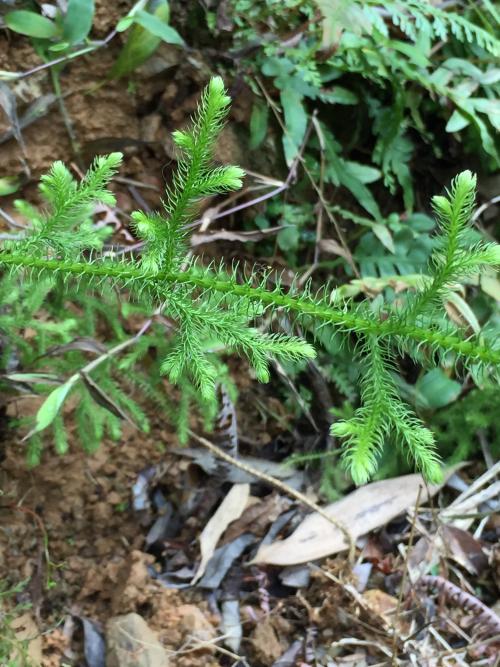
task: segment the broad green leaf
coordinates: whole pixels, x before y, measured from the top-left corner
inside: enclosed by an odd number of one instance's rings
[[[322,23],[322,44],[325,49],[338,44],[344,30],[347,30],[357,34],[366,33],[371,33],[372,27],[369,17],[363,10],[362,6],[349,0],[314,0],[319,8],[323,18]]]
[[[290,167],[299,150],[306,131],[308,117],[303,102],[302,95],[293,88],[289,87],[281,91],[281,102],[284,114],[286,131],[283,137],[283,143],[286,162]]]
[[[339,154],[340,146],[336,141],[331,133],[322,124],[322,130],[325,141],[326,163],[326,179],[337,185],[341,185],[348,189],[357,200],[360,205],[373,216],[376,220],[380,220],[382,216],[378,205],[371,192],[359,178],[359,163],[351,162],[344,160]]]
[[[446,126],[445,131],[451,133],[460,131],[470,124],[469,119],[465,117],[457,110],[455,110],[449,119]]]
[[[268,124],[268,106],[261,102],[254,103],[250,120],[250,149],[253,150],[259,146],[264,140],[267,132]]]
[[[417,47],[412,45],[405,42],[397,41],[390,41],[389,46],[393,48],[407,56],[413,64],[414,64],[418,67],[428,67],[430,63],[429,59]]]
[[[427,408],[436,409],[443,407],[453,402],[459,397],[461,390],[461,385],[457,382],[451,379],[439,368],[435,368],[428,372],[416,382],[417,397],[422,406]]]
[[[63,37],[71,44],[76,44],[81,42],[86,38],[89,33],[91,28],[94,14],[94,0],[69,0],[66,13],[63,20]]]
[[[296,249],[298,245],[300,237],[299,229],[294,224],[280,231],[277,237],[278,244],[281,250],[288,251]]]
[[[0,196],[6,196],[15,193],[19,189],[21,182],[18,176],[6,176],[4,177],[0,177]]]
[[[392,235],[390,231],[384,224],[380,223],[373,223],[372,228],[374,233],[381,242],[391,253],[395,254],[395,248],[393,239]]]
[[[487,126],[478,115],[474,106],[474,100],[461,98],[452,98],[457,107],[464,116],[468,117],[479,133],[483,148],[490,155],[494,158],[498,165],[500,162],[500,157],[497,146],[494,139],[490,133]]]
[[[157,49],[161,42],[161,38],[153,34],[139,24],[135,23],[131,28],[126,42],[110,72],[110,78],[119,78],[128,75],[149,59]],[[166,2],[163,2],[155,9],[154,16],[160,21],[167,24],[170,16],[169,7]],[[127,18],[134,20],[134,15],[129,15]]]
[[[500,69],[496,68],[490,68],[484,71],[467,60],[459,58],[448,58],[442,65],[442,67],[451,71],[468,76],[476,82],[485,85],[491,85],[498,82],[500,79]]]
[[[468,79],[463,81],[454,87],[453,92],[454,96],[465,100],[472,97],[473,93],[478,89],[478,83],[472,80]]]
[[[38,411],[36,417],[36,423],[35,428],[31,431],[30,435],[41,431],[48,427],[53,421],[57,415],[75,382],[72,378],[51,392]]]
[[[145,9],[149,4],[149,12],[154,13],[158,6],[162,5],[164,10],[166,8],[166,14],[162,17],[164,21],[168,23],[169,19],[169,6],[167,0],[156,0],[150,4],[148,0],[138,0],[133,6],[127,15],[119,20],[115,28],[117,32],[122,32],[128,29],[134,23],[134,16],[137,12]]]
[[[58,35],[59,31],[55,23],[43,16],[31,11],[25,10],[17,10],[9,12],[4,16],[4,20],[7,27],[20,34],[36,38],[49,39]]]
[[[63,41],[65,42],[58,42],[54,44],[52,44],[49,48],[50,51],[56,53],[63,51],[67,49],[71,46],[69,42]]]
[[[500,68],[491,68],[484,72],[479,82],[483,85],[491,85],[500,82]]]
[[[365,184],[369,184],[374,182],[380,179],[382,175],[379,169],[369,165],[362,164],[357,162],[349,161],[348,164],[350,173],[358,179],[361,183]]]
[[[336,104],[351,105],[357,104],[360,101],[357,95],[348,89],[340,86],[335,86],[332,90],[321,94],[319,96],[322,101],[326,103]]]
[[[370,190],[364,184],[356,175],[357,170],[352,168],[351,163],[343,160],[342,161],[339,175],[341,184],[348,189],[358,201],[358,203],[376,219],[381,219],[381,213],[378,205]]]
[[[177,31],[157,16],[141,10],[134,14],[134,21],[152,34],[159,38],[163,41],[171,44],[184,45],[184,41]]]
[[[133,15],[128,15],[120,19],[115,28],[117,32],[122,32],[126,30],[134,23],[134,19]]]
[[[500,131],[500,100],[496,99],[478,98],[474,98],[470,100],[473,104],[476,110],[487,115],[490,122],[496,130]]]

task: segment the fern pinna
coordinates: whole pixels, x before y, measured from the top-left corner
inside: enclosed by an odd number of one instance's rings
[[[229,273],[223,266],[203,265],[187,252],[188,227],[200,198],[240,188],[244,173],[236,166],[212,167],[212,152],[231,103],[218,76],[208,84],[190,130],[173,133],[181,156],[161,213],[136,212],[133,216],[137,234],[146,243],[140,259],[94,251],[99,245],[88,221],[89,206],[97,201],[112,205],[114,198],[106,186],[121,163],[120,153],[97,158],[81,183],[77,184],[63,164],[57,161],[48,175],[42,178],[41,191],[50,209],[37,219],[27,237],[6,243],[0,254],[0,264],[19,280],[49,279],[81,294],[106,293],[112,285],[175,324],[176,332],[160,365],[161,374],[200,396],[201,403],[213,401],[222,366],[211,350],[221,345],[247,358],[261,381],[269,379],[269,358],[312,358],[316,354],[311,343],[297,336],[263,332],[254,325],[266,315],[286,314],[308,331],[331,327],[362,361],[362,403],[353,418],[335,423],[331,432],[344,441],[344,460],[357,484],[365,482],[376,471],[378,455],[387,436],[393,435],[429,481],[438,481],[441,473],[432,434],[398,395],[394,367],[398,354],[412,355],[418,362],[435,363],[445,356],[484,378],[489,370],[496,372],[500,363],[500,348],[484,336],[466,337],[443,316],[442,301],[455,282],[485,266],[500,264],[499,245],[469,242],[468,227],[475,196],[475,178],[468,170],[458,175],[446,196],[435,197],[433,202],[440,226],[439,242],[426,278],[406,303],[374,311],[370,301],[336,303],[327,286],[319,293],[276,284],[269,290],[269,277],[255,274],[242,279],[237,266]],[[37,438],[48,425],[61,429],[60,412],[66,397],[99,363],[93,363],[53,390],[40,410],[30,436]],[[143,353],[147,347],[139,336],[112,349],[106,357],[121,353],[128,346],[129,361],[122,368],[131,368],[142,354],[134,355],[134,346]],[[155,390],[155,396],[161,403],[161,392]]]

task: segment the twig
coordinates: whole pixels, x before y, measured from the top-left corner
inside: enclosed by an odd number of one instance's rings
[[[75,132],[72,120],[67,110],[61,88],[60,81],[59,72],[51,68],[50,73],[54,92],[57,98],[60,113],[63,120],[73,153],[77,161],[78,166],[82,169],[83,165],[79,143]]]
[[[490,207],[495,204],[500,202],[500,195],[497,195],[481,205],[474,213],[471,219],[471,223],[475,223],[482,214]]]
[[[320,148],[320,178],[319,187],[322,198],[324,195],[325,156],[325,143],[323,133],[320,125],[315,115],[313,115],[312,120],[318,139]],[[323,218],[324,206],[321,204],[318,208],[315,245],[313,266],[319,262],[320,249],[319,245],[322,237],[323,227]]]
[[[97,50],[105,46],[118,34],[115,28],[105,37],[105,39],[101,41],[67,55],[55,59],[32,68],[23,72],[9,72],[8,80],[16,80],[25,78],[37,72],[57,65],[86,54]],[[6,76],[7,72],[2,72],[2,76]]]
[[[341,522],[333,518],[318,505],[314,502],[308,499],[305,495],[272,476],[257,470],[248,464],[241,461],[229,455],[223,450],[206,439],[190,431],[190,435],[198,442],[220,458],[238,468],[278,489],[287,495],[292,497],[296,500],[321,516],[341,531],[345,538],[348,548],[348,556],[350,564],[354,563],[355,551],[355,543],[353,538],[347,527]]]
[[[408,546],[406,550],[404,567],[400,587],[395,617],[397,619],[399,616],[404,593],[405,586],[408,574],[408,557],[413,544],[416,527],[416,521],[420,504],[420,500],[422,489],[422,485],[419,485],[418,491],[408,543]],[[395,626],[393,622],[392,654],[392,663],[395,667],[397,664],[397,635]]]
[[[346,257],[357,279],[361,277],[348,246],[343,234],[335,218],[330,211],[328,204],[320,188],[315,181],[303,158],[303,150],[309,137],[309,134],[313,126],[313,121],[311,120],[302,145],[296,157],[292,166],[299,162],[303,169],[316,193],[323,208],[328,218],[334,227],[340,242],[346,254]],[[271,100],[260,78],[256,76],[256,81],[258,85],[265,97],[284,133],[288,134],[287,129]]]
[[[15,220],[5,211],[1,208],[0,209],[0,216],[7,222],[9,226],[22,229],[25,230],[29,228],[25,225],[19,223]]]
[[[105,361],[121,352],[123,350],[133,344],[149,329],[153,322],[153,316],[147,320],[136,334],[108,350],[100,356],[90,362],[71,376],[64,384],[73,386],[80,380],[84,380],[86,375],[88,374]],[[35,427],[24,436],[23,441],[28,440],[33,434],[37,432]],[[160,311],[156,310],[155,315]]]

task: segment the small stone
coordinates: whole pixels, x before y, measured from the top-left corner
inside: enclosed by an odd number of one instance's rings
[[[111,504],[112,505],[117,505],[121,503],[123,499],[122,498],[116,491],[111,491],[107,496],[107,502]]]
[[[180,626],[184,634],[186,639],[193,639],[202,642],[209,642],[216,637],[216,632],[214,627],[206,617],[200,608],[191,604],[185,604],[178,607],[177,612],[180,618]]]
[[[169,661],[165,650],[158,640],[157,636],[149,627],[142,617],[134,612],[125,615],[115,617],[109,620],[106,632],[107,653],[106,658],[106,667],[168,667]]]
[[[251,637],[252,643],[258,660],[266,666],[274,664],[283,653],[284,647],[280,642],[272,622],[269,618],[265,618],[262,622],[258,623]]]
[[[117,614],[135,611],[139,606],[147,601],[151,585],[151,579],[148,570],[148,565],[151,565],[155,560],[153,556],[139,551],[132,551],[120,568],[112,595],[111,606],[112,613]]]

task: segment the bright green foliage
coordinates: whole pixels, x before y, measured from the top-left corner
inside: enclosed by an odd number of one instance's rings
[[[230,99],[225,93],[221,78],[214,78],[204,93],[191,130],[174,132],[173,137],[182,154],[171,186],[166,193],[165,210],[167,221],[159,215],[149,217],[143,213],[137,213],[133,215],[138,234],[148,243],[142,261],[145,270],[155,272],[166,269],[172,271],[178,269],[185,256],[183,227],[193,216],[195,202],[204,197],[241,188],[244,171],[234,166],[212,168],[210,164],[215,142],[227,114]]]
[[[499,460],[500,456],[500,393],[497,386],[491,386],[480,389],[475,389],[464,398],[433,415],[430,422],[435,432],[444,456],[448,457],[450,464],[466,460],[471,457],[482,437],[488,447],[493,460]]]
[[[84,41],[91,29],[95,9],[93,0],[68,0],[64,13],[59,13],[55,21],[30,10],[16,10],[8,12],[4,17],[5,23],[12,31],[46,42],[45,47],[50,50],[59,52],[67,50],[71,47]]]
[[[25,589],[26,582],[23,582],[11,589],[6,588],[5,582],[0,582],[0,664],[4,667],[34,667],[34,664],[29,655],[29,638],[20,640],[13,624],[19,617],[29,609],[29,605],[23,604],[15,604],[15,597]]]
[[[173,44],[182,45],[183,40],[174,28],[169,25],[170,9],[168,2],[164,0],[152,0],[146,4],[146,9],[140,9],[140,4],[136,3],[127,16],[121,19],[116,28],[120,32],[129,29],[127,39],[120,53],[109,74],[110,78],[120,78],[130,74],[152,56],[162,41]]]
[[[331,429],[333,434],[345,439],[345,451],[344,462],[349,469],[355,482],[359,484],[367,482],[377,469],[378,459],[387,438],[393,430],[398,443],[407,449],[407,454],[413,458],[417,466],[429,481],[436,482],[441,479],[441,471],[434,452],[435,443],[432,433],[422,424],[402,401],[397,392],[392,373],[390,354],[374,336],[369,336],[361,355],[364,367],[362,382],[362,406],[351,420],[336,422]]]
[[[500,164],[496,135],[499,129],[498,98],[500,88],[498,14],[491,3],[438,4],[429,0],[352,0],[348,1],[306,0],[299,2],[232,0],[236,47],[250,50],[246,65],[252,74],[248,79],[257,94],[263,93],[254,83],[257,74],[269,93],[274,85],[273,105],[281,104],[284,156],[289,166],[300,149],[314,109],[325,123],[321,130],[328,154],[326,179],[352,194],[353,205],[363,208],[375,221],[382,217],[372,195],[371,183],[381,180],[392,194],[402,194],[405,211],[413,211],[415,200],[413,174],[423,153],[432,153],[436,162],[457,142],[457,153],[473,153],[494,171]],[[254,120],[253,145],[257,134],[261,143],[267,118],[262,111],[263,100],[257,100]],[[318,178],[319,146],[312,131],[306,152],[313,157],[309,166]],[[369,168],[373,175],[366,181]]]
[[[77,420],[85,443],[85,418],[96,401],[108,409],[95,415],[89,451],[106,430],[114,434],[125,409],[135,423],[144,421],[143,414],[113,377],[113,370],[126,370],[129,381],[146,388],[145,394],[167,407],[158,382],[161,372],[182,388],[179,414],[186,416],[188,403],[196,394],[207,415],[213,414],[216,381],[225,376],[214,350],[230,350],[247,358],[260,381],[269,380],[268,360],[275,357],[295,361],[312,358],[316,352],[305,339],[275,332],[285,314],[318,339],[333,332],[347,349],[356,340],[356,354],[362,373],[362,405],[352,418],[336,423],[333,433],[346,439],[345,461],[357,483],[363,483],[375,472],[382,443],[390,433],[429,480],[436,481],[440,474],[431,433],[425,428],[398,395],[392,366],[399,349],[421,361],[423,351],[432,359],[434,354],[451,356],[458,365],[484,371],[500,366],[500,350],[482,338],[464,338],[459,330],[447,325],[436,307],[452,282],[480,267],[499,263],[498,246],[470,244],[466,230],[474,198],[475,179],[469,171],[459,174],[446,198],[435,199],[441,227],[435,256],[429,267],[430,279],[417,286],[420,292],[403,306],[396,302],[380,311],[366,302],[345,301],[341,306],[334,304],[326,287],[319,295],[293,286],[285,290],[279,281],[269,290],[267,275],[242,276],[236,265],[230,273],[222,266],[205,266],[189,257],[186,246],[187,229],[201,197],[240,188],[243,172],[237,167],[211,167],[214,144],[228,111],[229,99],[220,78],[213,78],[207,87],[191,129],[173,135],[182,155],[161,213],[133,215],[137,230],[146,245],[141,259],[94,253],[90,259],[87,250],[95,247],[86,217],[90,200],[113,201],[106,185],[120,162],[117,154],[97,159],[80,186],[74,183],[64,166],[57,163],[42,183],[42,193],[51,206],[50,212],[38,218],[32,234],[6,247],[0,254],[0,265],[11,271],[11,279],[56,280],[68,299],[79,293],[82,304],[93,294],[110,293],[110,285],[136,301],[140,313],[156,313],[175,324],[175,335],[169,339],[159,323],[151,321],[151,330],[133,341],[120,363],[106,353],[95,371],[76,371],[53,391],[38,414],[32,449],[34,461],[40,449],[39,431],[52,423],[59,452],[67,448],[60,419],[63,402],[79,385],[84,387],[77,410]],[[135,367],[155,347],[159,364],[149,369],[150,381]],[[272,322],[273,333],[264,333],[258,325],[263,315]],[[114,327],[118,338],[122,337],[122,329]]]
[[[448,197],[440,196],[433,197],[433,204],[440,229],[437,250],[433,256],[433,280],[422,287],[421,291],[411,304],[410,314],[413,316],[426,311],[431,304],[440,304],[451,290],[453,284],[470,275],[479,271],[483,266],[500,264],[500,248],[499,244],[479,242],[472,245],[468,240],[469,223],[475,202],[476,177],[468,171],[464,171],[453,182]],[[405,312],[405,318],[410,313]]]

